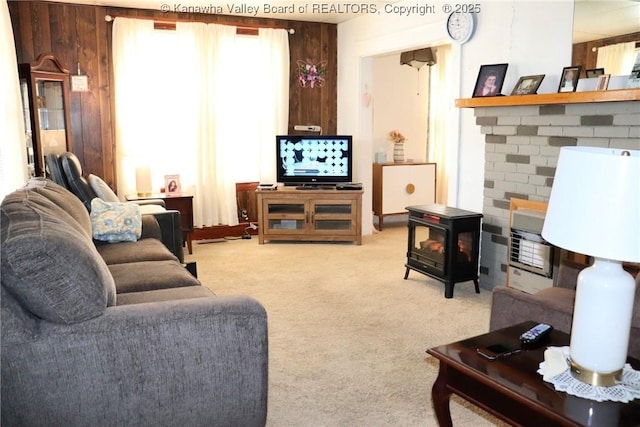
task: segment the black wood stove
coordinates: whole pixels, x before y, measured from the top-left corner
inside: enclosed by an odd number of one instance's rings
[[[405,207],[409,211],[408,230],[408,246],[405,279],[407,279],[410,270],[415,270],[445,283],[445,298],[453,298],[454,283],[473,280],[475,287],[475,292],[479,293],[478,273],[479,263],[480,233],[481,214],[436,204]]]

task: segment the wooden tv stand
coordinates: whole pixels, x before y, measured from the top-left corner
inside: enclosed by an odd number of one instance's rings
[[[276,190],[256,190],[258,207],[259,233],[259,243],[263,244],[268,240],[311,241],[349,241],[362,245],[362,229],[361,225],[362,211],[362,198],[363,190],[345,190],[327,189],[299,190],[294,187],[285,187],[281,186]]]

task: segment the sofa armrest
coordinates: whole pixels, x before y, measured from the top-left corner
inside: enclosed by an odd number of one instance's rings
[[[167,210],[166,211],[149,214],[153,216],[158,222],[161,232],[161,240],[163,243],[178,259],[182,263],[184,262],[183,235],[180,210]]]
[[[110,307],[103,316],[73,325],[62,325],[41,321],[37,337],[17,343],[2,343],[2,425],[103,425],[264,426],[266,421],[268,356],[267,315],[260,303],[248,297],[211,297]]]
[[[147,199],[143,200],[132,200],[129,202],[137,204],[141,206],[152,205],[156,205],[161,207],[166,208],[166,205],[164,200],[160,199]]]

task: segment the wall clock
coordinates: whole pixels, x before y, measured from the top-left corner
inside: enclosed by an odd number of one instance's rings
[[[461,44],[467,42],[473,35],[475,28],[475,14],[468,12],[451,12],[448,18],[446,28],[449,38],[453,41]]]

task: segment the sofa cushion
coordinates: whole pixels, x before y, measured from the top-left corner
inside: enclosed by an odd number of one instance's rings
[[[88,239],[91,239],[92,231],[90,218],[88,213],[81,201],[72,193],[65,188],[48,179],[42,178],[31,178],[28,182],[24,189],[34,192],[43,196],[48,199],[65,212],[78,223],[79,229],[86,235]]]
[[[178,262],[176,256],[172,254],[162,242],[156,239],[149,238],[139,240],[136,242],[124,242],[114,243],[96,242],[96,248],[101,256],[108,265],[113,264],[119,264],[132,262],[172,260]]]
[[[88,181],[91,187],[96,194],[98,198],[106,202],[119,202],[120,200],[106,182],[99,177],[91,173],[88,177]]]
[[[154,302],[173,301],[182,299],[186,299],[207,297],[211,297],[215,296],[212,290],[206,287],[198,285],[199,286],[191,286],[175,288],[171,288],[152,290],[148,291],[134,292],[119,294],[117,304],[118,306]]]
[[[101,315],[107,306],[115,305],[115,285],[109,270],[92,243],[73,223],[68,214],[42,195],[28,190],[21,190],[8,195],[3,201],[1,207],[1,228],[0,251],[2,274],[2,286],[29,311],[38,317],[57,323],[71,324],[90,319]]]
[[[168,261],[145,261],[121,264],[111,264],[108,267],[114,279],[116,290],[118,294],[159,289],[183,287],[200,285],[200,282],[195,278],[178,262],[172,260]]]
[[[94,198],[91,203],[91,211],[90,215],[92,227],[93,238],[97,240],[111,242],[135,242],[140,238],[142,230],[142,224],[140,210],[138,205],[130,203],[116,202],[106,202],[98,198]]]

